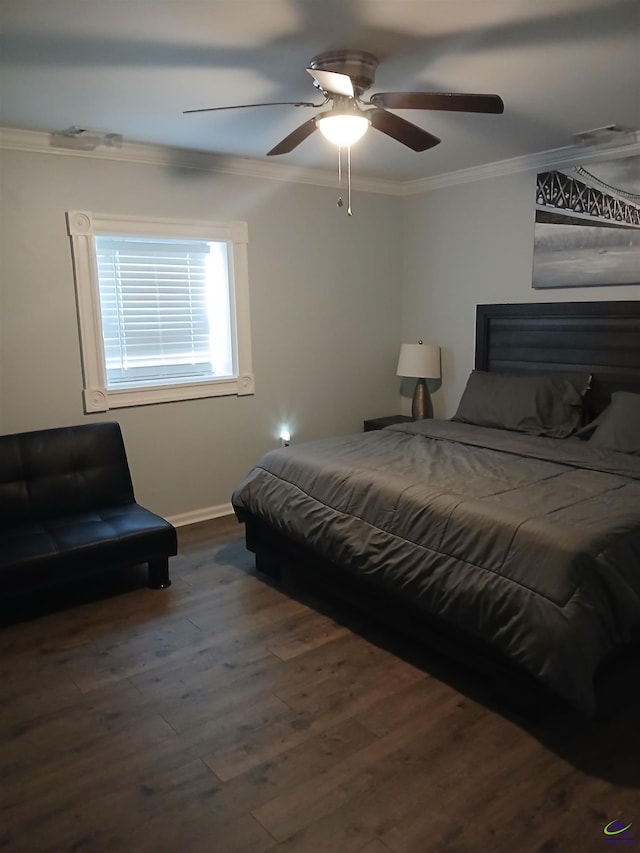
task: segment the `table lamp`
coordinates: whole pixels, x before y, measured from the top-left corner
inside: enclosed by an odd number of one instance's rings
[[[440,348],[433,345],[425,344],[421,341],[417,344],[402,344],[397,369],[397,375],[403,377],[418,378],[412,401],[412,416],[414,420],[419,420],[433,417],[433,407],[430,395],[425,379],[437,379],[441,377],[440,362]]]

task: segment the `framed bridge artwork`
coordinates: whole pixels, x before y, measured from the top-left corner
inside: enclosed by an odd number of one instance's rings
[[[537,174],[533,266],[533,287],[537,289],[616,285],[640,285],[640,155],[616,159]]]

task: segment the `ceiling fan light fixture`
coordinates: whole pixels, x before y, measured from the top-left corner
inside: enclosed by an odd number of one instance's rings
[[[358,141],[366,132],[371,122],[365,115],[350,112],[344,113],[332,112],[316,119],[316,124],[325,138],[338,147],[348,147]]]

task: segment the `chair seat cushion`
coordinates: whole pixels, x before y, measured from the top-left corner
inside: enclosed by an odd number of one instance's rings
[[[0,575],[3,592],[51,585],[63,579],[98,572],[108,565],[145,562],[157,556],[174,555],[177,551],[175,530],[169,522],[135,503],[131,503],[80,514],[40,521],[0,531]]]

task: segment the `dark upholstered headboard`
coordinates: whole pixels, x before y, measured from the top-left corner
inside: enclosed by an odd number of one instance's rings
[[[640,301],[611,301],[605,302],[533,303],[515,304],[477,305],[475,369],[506,373],[585,372],[593,375],[590,405],[593,414],[597,414],[608,404],[612,391],[625,390],[640,393]]]

